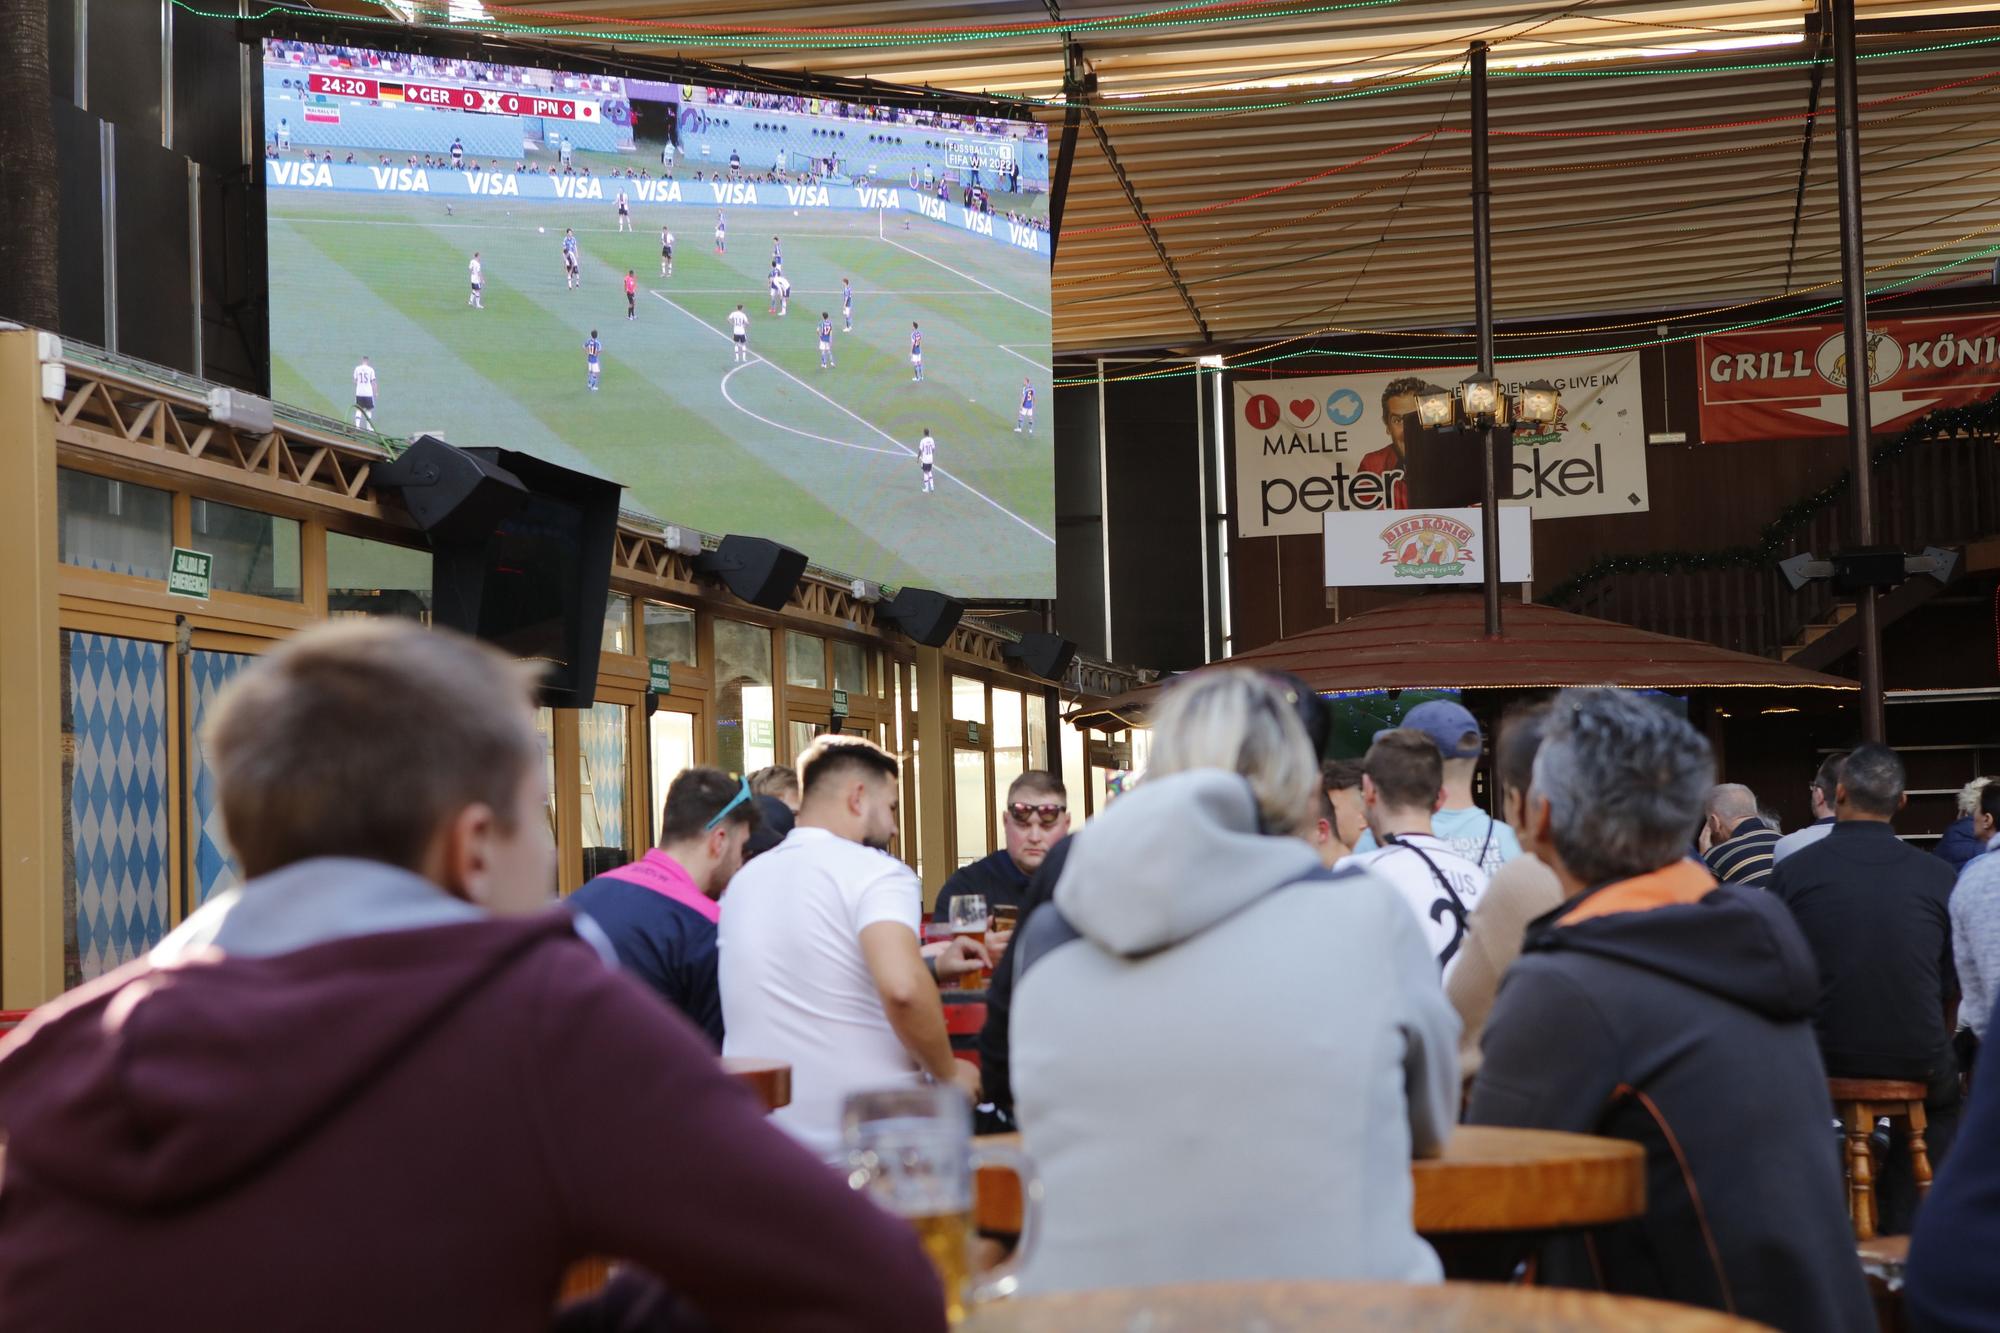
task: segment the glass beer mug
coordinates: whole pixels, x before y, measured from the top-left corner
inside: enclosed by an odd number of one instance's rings
[[[971,1107],[956,1087],[913,1086],[850,1095],[843,1108],[842,1129],[851,1186],[911,1223],[944,1288],[948,1320],[955,1326],[975,1303],[1011,1295],[1018,1287],[1018,1267],[1032,1255],[1042,1188],[1029,1159],[1015,1147],[974,1143],[971,1133]],[[1015,1254],[1008,1262],[974,1278],[974,1173],[988,1165],[1006,1168],[1020,1177],[1023,1202],[1022,1228]]]

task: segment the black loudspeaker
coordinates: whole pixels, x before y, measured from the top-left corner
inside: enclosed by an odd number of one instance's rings
[[[527,502],[528,490],[519,478],[493,461],[452,446],[433,435],[420,435],[392,462],[372,469],[371,480],[377,489],[396,489],[419,529],[429,535],[434,545],[478,539],[489,533],[500,520],[519,511]]]
[[[944,646],[967,610],[964,602],[937,591],[904,586],[898,590],[894,598],[877,608],[877,621],[895,629],[918,644],[935,648]]]
[[[732,594],[751,605],[774,611],[783,609],[807,567],[807,555],[768,539],[729,534],[724,537],[715,551],[705,553],[694,560],[698,572],[719,578]]]
[[[1024,634],[1019,643],[1003,643],[1002,648],[1003,657],[1020,663],[1035,675],[1050,681],[1061,681],[1077,653],[1077,645],[1058,634],[1036,632]]]
[[[433,448],[471,460],[474,469],[436,455],[439,477],[503,477],[519,490],[509,511],[478,526],[454,509],[427,531],[433,550],[434,623],[467,632],[514,656],[544,667],[539,701],[550,707],[589,708],[594,696],[621,487],[616,483],[552,464],[526,454],[504,449],[459,450],[432,439]],[[475,504],[486,486],[482,483],[465,487]]]
[[[1838,596],[1849,596],[1868,588],[1883,589],[1896,587],[1906,580],[1906,554],[1900,547],[1872,546],[1850,548],[1835,554],[1831,559],[1834,566],[1833,589]]]

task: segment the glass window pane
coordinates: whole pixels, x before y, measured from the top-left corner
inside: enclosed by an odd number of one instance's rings
[[[983,681],[953,675],[951,679],[951,690],[952,718],[957,721],[984,723],[987,719],[986,706],[986,689]]]
[[[625,806],[627,775],[627,707],[598,701],[588,710],[578,712],[578,744],[582,806],[581,840],[583,853],[583,873],[586,881],[627,861]]]
[[[867,695],[867,651],[857,644],[835,641],[832,646],[833,660],[833,688],[846,692],[857,700]]]
[[[192,548],[212,554],[212,589],[291,601],[301,601],[300,524],[294,520],[208,500],[196,499],[191,502]]]
[[[1152,734],[1149,728],[1133,727],[1128,733],[1130,745],[1130,764],[1129,773],[1142,778],[1149,766]]]
[[[739,776],[776,763],[776,749],[771,633],[766,628],[718,618],[714,623],[716,670],[716,765]]]
[[[888,660],[883,653],[877,652],[875,656],[875,690],[878,698],[886,698],[888,690],[887,672],[888,668]]]
[[[681,773],[695,765],[695,718],[693,714],[663,709],[653,714],[648,723],[652,792],[652,823],[647,836],[657,840],[662,823],[666,794],[673,780]]]
[[[826,664],[825,641],[819,637],[795,632],[786,632],[787,685],[819,689],[826,689]]]
[[[981,859],[992,851],[987,834],[986,754],[978,750],[953,749],[953,772],[956,818],[956,865],[963,867]]]
[[[645,654],[647,658],[694,666],[698,665],[696,613],[690,609],[650,602],[642,605]]]
[[[1030,768],[1044,770],[1049,768],[1049,750],[1048,746],[1046,698],[1039,694],[1031,694],[1025,698],[1027,763]]]
[[[801,754],[821,734],[828,729],[822,724],[790,720],[787,727],[789,747],[788,762],[795,767]]]
[[[432,553],[340,533],[327,533],[328,604],[331,615],[377,615],[400,616],[430,623],[434,605]]]
[[[1109,777],[1112,770],[1093,765],[1088,770],[1094,810],[1101,813],[1107,808],[1110,800],[1109,789]]]
[[[68,469],[58,469],[58,549],[61,563],[165,582],[173,543],[172,494],[166,491],[108,479]]]
[[[632,642],[631,619],[631,598],[626,594],[614,592],[608,595],[604,618],[601,645],[603,651],[630,655]]]
[[[1016,691],[995,688],[992,692],[992,737],[994,800],[996,812],[1004,808],[1008,786],[1027,768],[1024,742],[1022,695]]]
[[[1073,828],[1080,828],[1086,820],[1086,804],[1084,787],[1086,746],[1082,731],[1073,726],[1066,725],[1061,728],[1060,743],[1065,784],[1071,794],[1069,803]]]
[[[555,746],[552,708],[542,707],[536,711],[536,728],[542,740],[545,760],[545,776],[548,795],[548,814],[551,837],[558,838],[558,823],[556,802],[555,759]]]

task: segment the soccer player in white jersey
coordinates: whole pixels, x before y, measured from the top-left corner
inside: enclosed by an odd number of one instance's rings
[[[673,249],[675,238],[670,229],[664,227],[661,234],[661,273],[663,277],[671,277],[673,269]]]
[[[853,332],[853,294],[850,278],[843,278],[842,299],[844,322],[844,331]]]
[[[922,493],[931,493],[935,490],[934,471],[936,443],[927,426],[925,432],[918,444],[918,453],[922,474]]]
[[[715,251],[718,255],[726,253],[726,218],[722,211],[718,210],[714,234]]]
[[[776,278],[776,286],[778,301],[778,315],[783,316],[788,315],[789,307],[789,297],[792,287],[791,280],[780,271]]]
[[[917,322],[913,320],[910,338],[910,360],[913,372],[913,382],[923,381],[923,366],[921,333]]]
[[[562,252],[567,288],[576,289],[580,284],[580,267],[577,242],[572,229],[566,227],[562,247]]]
[[[733,343],[733,362],[747,362],[749,358],[747,344],[749,318],[740,303],[729,317]]]
[[[468,305],[478,309],[483,309],[483,268],[479,252],[474,252],[469,263],[470,291]]]
[[[1029,378],[1024,376],[1022,395],[1017,416],[1017,423],[1013,433],[1022,433],[1025,425],[1026,433],[1032,433],[1034,421],[1035,403],[1035,391]]]
[[[618,221],[618,231],[623,232],[628,232],[632,230],[631,219],[628,199],[625,191],[621,189],[617,192],[615,201]]]
[[[353,372],[353,380],[355,396],[354,428],[375,430],[372,414],[375,406],[377,375],[368,357],[363,356]]]
[[[835,364],[832,348],[833,329],[829,312],[823,312],[818,328],[820,363],[821,369],[832,368]]]

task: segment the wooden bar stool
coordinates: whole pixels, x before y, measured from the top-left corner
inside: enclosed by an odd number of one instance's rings
[[[1924,1105],[1927,1088],[1922,1082],[1896,1080],[1829,1078],[1828,1085],[1835,1112],[1845,1128],[1845,1165],[1851,1221],[1857,1241],[1873,1240],[1878,1232],[1874,1166],[1868,1141],[1878,1117],[1905,1122],[1919,1200],[1927,1193],[1932,1179],[1924,1134],[1927,1126]]]

